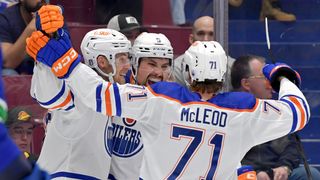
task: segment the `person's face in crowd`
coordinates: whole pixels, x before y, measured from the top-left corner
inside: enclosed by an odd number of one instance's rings
[[[113,78],[114,78],[114,81],[119,83],[120,84],[124,84],[125,82],[125,78],[126,74],[130,68],[130,64],[129,57],[128,53],[120,53],[116,54],[116,73]]]
[[[29,13],[33,13],[39,10],[42,5],[43,4],[41,0],[21,0],[21,2],[24,7]]]
[[[213,26],[214,22],[213,18],[208,16],[205,16],[198,19],[194,22],[192,33],[189,37],[189,43],[191,44],[196,41],[213,41],[214,39],[214,35]]]
[[[123,33],[131,43],[132,44],[133,44],[135,39],[141,34],[140,29],[133,29],[133,30],[125,32],[123,32]]]
[[[33,124],[29,123],[16,123],[18,124],[14,124],[9,127],[9,133],[12,138],[16,144],[22,152],[30,152],[31,149],[30,148],[33,136],[33,128],[34,128]]]
[[[249,65],[250,65],[252,73],[251,74],[246,80],[247,80],[247,87],[246,87],[248,91],[249,92],[255,95],[256,98],[265,99],[271,99],[272,97],[272,88],[269,82],[265,77],[262,72],[262,69],[264,65],[265,64],[255,59],[251,61],[250,61]]]
[[[140,60],[140,63],[137,72],[137,83],[140,85],[150,85],[160,81],[168,81],[170,77],[171,73],[171,67],[169,59],[165,58],[147,58],[145,57]]]

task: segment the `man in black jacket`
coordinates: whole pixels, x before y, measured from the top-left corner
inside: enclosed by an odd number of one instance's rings
[[[307,179],[306,173],[304,167],[299,167],[300,161],[300,156],[297,150],[297,143],[294,139],[296,134],[291,134],[281,138],[258,145],[251,149],[246,155],[242,161],[242,165],[251,165],[257,173],[257,180],[268,180],[272,179],[276,180],[299,179]],[[262,69],[265,64],[265,59],[262,57],[251,55],[238,57],[233,65],[231,72],[231,81],[233,88],[237,91],[249,92],[255,95],[256,98],[265,99],[272,99],[272,88],[268,81],[265,78],[262,72]],[[310,167],[314,179],[320,179],[320,173],[314,168]]]

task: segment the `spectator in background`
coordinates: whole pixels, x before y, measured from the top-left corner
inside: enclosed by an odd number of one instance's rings
[[[25,50],[26,42],[26,38],[31,35],[32,32],[36,30],[35,23],[35,19],[33,15],[41,6],[42,4],[41,0],[19,0],[19,3],[9,7],[0,13],[0,33],[1,47],[3,51],[3,65],[4,69],[2,74],[6,75],[23,74],[32,74],[33,70],[34,63],[32,59],[26,54]]]
[[[31,147],[33,136],[33,130],[35,126],[35,123],[32,116],[32,112],[27,108],[23,106],[18,106],[16,107],[11,109],[8,113],[8,119],[5,124],[9,131],[9,134],[12,138],[21,151],[23,152],[26,158],[32,162],[34,162],[37,160],[37,156],[31,154]]]
[[[294,14],[287,13],[282,11],[278,0],[262,0],[262,3],[260,15],[260,20],[264,20],[265,16],[266,17],[280,21],[289,22],[297,20]]]
[[[182,26],[188,26],[192,24],[196,19],[202,16],[209,16],[213,17],[213,0],[170,0],[171,10],[172,17],[174,24]],[[261,0],[260,20],[262,20],[266,17],[280,21],[289,22],[295,21],[296,19],[295,15],[290,13],[285,12],[281,10],[281,5],[278,0]],[[228,2],[231,6],[238,7],[243,4],[245,0],[228,0]],[[252,2],[254,1],[249,1]]]
[[[171,9],[173,20],[174,23],[178,25],[187,26],[192,25],[196,19],[202,16],[213,16],[213,0],[170,0]]]
[[[214,20],[212,17],[208,16],[204,16],[200,17],[193,23],[191,35],[190,33],[189,38],[189,40],[190,46],[193,42],[198,41],[211,41],[215,40],[214,33]],[[175,81],[182,85],[186,86],[186,83],[184,79],[182,70],[182,66],[184,55],[185,54],[182,54],[174,60],[174,75]],[[223,91],[228,91],[231,89],[231,85],[229,81],[230,74],[230,70],[234,59],[229,56],[228,55],[227,71],[227,75],[226,80],[224,83]]]
[[[307,179],[306,173],[304,167],[299,167],[300,160],[300,156],[297,150],[297,143],[294,139],[295,134],[290,134],[254,147],[248,152],[242,161],[242,165],[251,165],[257,173],[258,180],[268,180],[272,179],[279,180],[279,179],[288,180]],[[252,93],[256,98],[265,99],[272,99],[272,88],[270,84],[266,79],[262,72],[262,69],[265,64],[265,60],[263,57],[252,55],[238,57],[233,65],[231,73],[232,86],[237,91]],[[313,175],[313,179],[320,179],[320,174],[316,169],[311,167],[311,170]]]
[[[144,31],[141,27],[139,23],[136,18],[128,14],[120,14],[111,18],[107,25],[107,28],[110,29],[116,30],[124,34],[128,39],[131,43],[133,45],[135,39]]]

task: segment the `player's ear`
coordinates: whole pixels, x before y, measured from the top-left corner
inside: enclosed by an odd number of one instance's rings
[[[104,73],[108,74],[112,72],[113,72],[113,68],[112,65],[111,65],[106,57],[102,55],[99,55],[97,58],[97,62],[98,66]]]
[[[250,92],[250,83],[247,78],[243,78],[242,80],[241,78],[241,86],[245,91]]]
[[[105,56],[101,55],[100,54],[97,58],[97,63],[99,68],[102,69],[107,68],[105,67],[109,66],[109,63]]]
[[[192,44],[193,44],[194,40],[195,42],[194,36],[195,35],[191,34],[189,36],[189,43]]]

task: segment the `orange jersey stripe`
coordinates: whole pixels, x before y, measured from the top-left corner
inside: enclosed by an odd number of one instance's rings
[[[111,85],[111,83],[109,83],[106,89],[105,94],[105,99],[106,111],[107,115],[111,116],[112,114],[112,105],[110,95],[109,89]]]
[[[71,100],[72,98],[70,90],[67,97],[61,104],[60,104],[56,106],[55,106],[52,108],[49,109],[57,109],[62,107],[68,104]]]
[[[294,97],[290,96],[292,97],[289,97],[289,98],[297,107],[301,113],[301,121],[300,125],[299,130],[303,128],[305,124],[305,116],[306,116],[303,108],[299,101]]]

